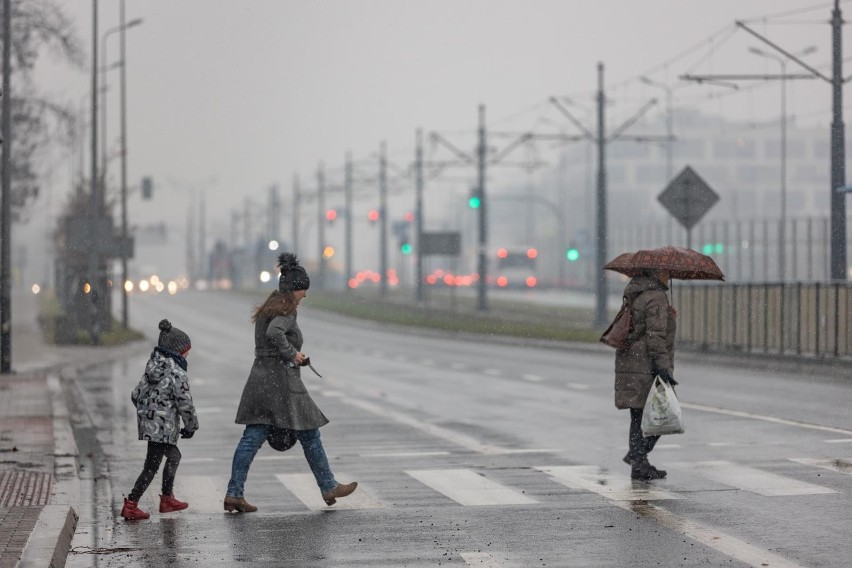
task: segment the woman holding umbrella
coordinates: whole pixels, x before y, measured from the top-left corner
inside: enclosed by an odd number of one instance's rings
[[[633,324],[625,348],[616,350],[615,365],[615,404],[617,408],[630,410],[629,449],[623,460],[631,466],[631,478],[639,480],[664,479],[667,473],[649,464],[648,457],[660,436],[643,436],[641,425],[644,405],[656,376],[672,385],[677,384],[673,377],[675,332],[676,332],[675,311],[671,306],[666,292],[671,278],[690,279],[723,279],[722,273],[711,258],[691,250],[674,247],[665,247],[660,249],[645,250],[621,255],[603,267],[632,277],[624,291],[624,300],[629,306]]]

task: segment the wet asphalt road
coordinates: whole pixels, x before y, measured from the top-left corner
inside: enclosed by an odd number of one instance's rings
[[[675,368],[688,433],[662,438],[650,461],[670,473],[668,479],[647,484],[629,481],[629,467],[620,461],[626,451],[628,415],[612,406],[612,351],[578,352],[418,335],[411,331],[359,323],[310,310],[310,294],[299,313],[307,352],[324,379],[303,370],[303,380],[331,422],[321,433],[338,482],[359,481],[359,491],[330,508],[323,505],[299,447],[282,454],[264,446],[251,469],[245,497],[261,509],[255,514],[226,514],[221,511],[233,450],[243,429],[232,421],[253,356],[250,296],[211,292],[139,297],[131,300],[132,325],[156,338],[157,322],[164,316],[192,336],[188,375],[202,427],[193,439],[179,441],[183,455],[175,495],[191,504],[186,512],[157,514],[158,477],[144,496],[142,506],[152,514],[149,521],[128,523],[117,517],[122,501],[142,467],[146,444],[137,440],[130,391],[141,375],[150,346],[120,362],[84,369],[70,382],[83,468],[81,519],[67,566],[139,567],[180,566],[384,567],[477,566],[492,568],[547,566],[696,566],[845,567],[852,563],[852,519],[852,381],[683,363]]]

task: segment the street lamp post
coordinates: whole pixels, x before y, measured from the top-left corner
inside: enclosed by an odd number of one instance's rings
[[[673,88],[665,83],[654,81],[644,76],[639,79],[644,83],[650,86],[662,89],[666,92],[666,133],[667,137],[666,146],[666,176],[665,185],[667,186],[673,178],[673,144],[674,140],[673,127],[673,121],[674,117],[673,110]],[[673,236],[673,227],[674,221],[672,215],[667,215],[667,228],[669,244],[672,244]]]
[[[787,59],[773,55],[755,47],[750,47],[749,51],[754,54],[774,61],[780,64],[781,108],[780,127],[781,131],[780,146],[780,210],[778,270],[780,282],[784,282],[786,278],[786,252],[785,248],[786,232],[786,187],[787,183],[786,164],[787,143],[786,80],[787,76],[786,69]],[[810,46],[797,53],[791,54],[795,57],[805,56],[816,51],[816,47]]]

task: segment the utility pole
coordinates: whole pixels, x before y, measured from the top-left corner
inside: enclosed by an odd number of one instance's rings
[[[345,161],[344,199],[345,209],[345,263],[344,290],[351,290],[348,284],[349,279],[353,277],[353,245],[352,241],[353,235],[353,216],[352,209],[353,205],[352,194],[353,177],[351,152],[346,154]]]
[[[273,240],[277,241],[280,237],[280,202],[277,184],[272,184],[269,189],[269,205],[267,213],[267,238],[269,241]]]
[[[299,247],[299,222],[301,199],[301,194],[298,174],[294,174],[293,183],[293,200],[292,223],[292,253],[298,253]]]
[[[198,270],[200,278],[207,278],[207,269],[206,232],[206,190],[202,188],[201,192],[199,206],[199,215],[198,260]]]
[[[596,229],[596,261],[598,268],[598,283],[596,295],[595,326],[602,327],[606,324],[607,316],[608,282],[603,267],[606,263],[607,253],[607,235],[606,164],[605,153],[606,149],[605,122],[604,66],[602,62],[598,62],[598,82],[597,105],[598,128],[597,132],[598,156],[597,191],[596,200],[597,206]]]
[[[843,117],[843,86],[842,65],[843,61],[842,44],[842,30],[843,22],[839,4],[839,0],[835,0],[835,4],[832,16],[832,42],[833,54],[832,95],[833,117],[831,128],[831,280],[847,280],[846,222],[845,201],[845,192],[840,191],[845,185],[845,139]]]
[[[753,30],[744,23],[737,20],[736,25],[783,56],[809,72],[805,74],[755,75],[683,75],[681,79],[697,81],[729,80],[822,79],[832,85],[832,121],[830,135],[831,141],[830,230],[830,279],[838,281],[847,280],[846,220],[845,203],[845,139],[843,117],[843,84],[852,78],[843,79],[842,70],[843,57],[842,50],[842,30],[843,22],[839,0],[835,0],[831,18],[832,34],[832,76],[828,77],[799,58]],[[801,54],[811,52],[807,50]]]
[[[380,203],[379,209],[380,237],[379,241],[380,271],[381,276],[380,281],[380,292],[382,296],[386,295],[388,288],[387,281],[388,265],[387,242],[387,186],[386,171],[387,167],[386,152],[386,144],[383,140],[380,145],[379,176],[379,181]]]
[[[417,248],[415,249],[416,255],[416,298],[418,303],[422,303],[425,299],[423,280],[423,274],[424,270],[423,263],[422,247],[423,239],[423,192],[424,188],[423,179],[423,142],[422,129],[418,128],[416,132],[415,171],[415,189],[416,193],[415,210],[415,227]]]
[[[479,121],[477,159],[477,195],[479,199],[478,218],[479,229],[478,234],[478,273],[479,277],[477,291],[477,310],[484,311],[488,309],[487,300],[487,258],[486,254],[488,230],[487,223],[487,205],[485,197],[486,191],[486,164],[487,150],[485,116],[485,105],[479,104]]]
[[[3,62],[2,107],[2,194],[0,198],[0,222],[2,233],[0,237],[0,373],[7,374],[11,372],[11,289],[11,206],[11,166],[10,153],[12,144],[11,125],[11,0],[3,0]]]
[[[324,194],[325,190],[324,167],[323,163],[320,163],[317,172],[317,181],[318,185],[317,196],[318,225],[319,275],[319,279],[320,289],[325,289],[326,285],[326,261],[324,256],[325,242],[325,198]]]
[[[584,126],[555,98],[551,98],[551,102],[572,124],[583,132],[583,137],[595,144],[598,152],[596,206],[596,252],[595,259],[598,269],[596,284],[595,326],[604,327],[607,322],[608,281],[602,269],[606,262],[607,254],[607,191],[606,168],[606,147],[608,143],[618,140],[632,139],[638,142],[663,141],[670,140],[669,136],[642,135],[633,137],[623,136],[623,133],[639,120],[657,101],[652,99],[642,107],[632,116],[609,134],[606,133],[605,120],[605,110],[606,98],[604,88],[604,65],[600,61],[597,66],[598,73],[597,108],[597,134],[593,134]]]
[[[121,282],[122,306],[122,325],[124,329],[128,329],[129,325],[128,291],[126,285],[128,278],[128,225],[127,202],[127,127],[126,112],[127,108],[126,99],[126,68],[127,64],[125,34],[126,30],[125,17],[125,0],[121,0],[120,7],[120,53],[121,63],[120,74],[121,148],[121,264],[122,277]],[[106,170],[106,161],[104,167]]]

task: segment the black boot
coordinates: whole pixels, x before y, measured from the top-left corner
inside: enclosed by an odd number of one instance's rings
[[[662,479],[666,478],[666,472],[662,470],[658,470],[647,461],[647,458],[639,461],[634,462],[631,468],[631,478],[635,480],[640,480],[644,481]]]

